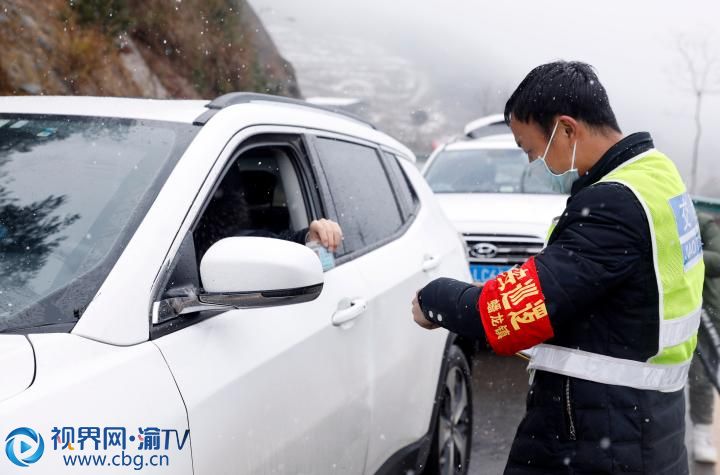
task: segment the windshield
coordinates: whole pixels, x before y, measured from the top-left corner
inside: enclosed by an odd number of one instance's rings
[[[0,114],[0,332],[17,331],[34,327],[71,328],[94,295],[154,199],[161,185],[195,133],[196,127],[180,124],[134,120]]]
[[[532,193],[555,194],[553,190],[540,180],[536,173],[530,173],[527,157],[520,148],[499,148],[495,149],[447,150],[439,153],[435,158],[425,174],[428,182],[435,193]]]

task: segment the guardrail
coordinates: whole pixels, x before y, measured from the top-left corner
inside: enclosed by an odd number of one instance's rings
[[[710,213],[720,218],[720,199],[706,197],[696,196],[693,199],[696,211]]]

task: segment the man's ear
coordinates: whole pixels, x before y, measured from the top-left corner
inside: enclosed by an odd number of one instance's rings
[[[576,137],[578,133],[578,129],[579,125],[575,119],[570,116],[564,115],[558,117],[560,132],[565,135],[568,139],[572,139]]]

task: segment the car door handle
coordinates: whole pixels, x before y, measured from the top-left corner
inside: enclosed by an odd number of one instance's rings
[[[367,305],[367,301],[363,299],[356,299],[351,301],[349,307],[335,312],[332,316],[331,322],[335,326],[340,326],[355,319],[365,312]]]
[[[440,263],[440,258],[437,256],[430,256],[430,255],[425,257],[423,262],[422,265],[422,270],[426,272],[434,269],[438,267]]]

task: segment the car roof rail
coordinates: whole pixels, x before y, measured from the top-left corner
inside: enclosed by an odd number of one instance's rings
[[[360,123],[376,130],[375,125],[369,121],[341,109],[309,103],[303,100],[281,96],[249,92],[233,92],[219,96],[210,102],[205,106],[208,110],[196,118],[193,123],[195,125],[205,125],[209,119],[222,109],[229,106],[257,102],[266,102],[293,105],[340,115]]]

